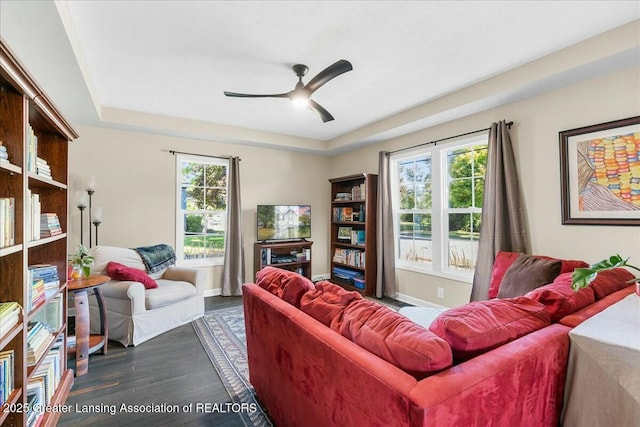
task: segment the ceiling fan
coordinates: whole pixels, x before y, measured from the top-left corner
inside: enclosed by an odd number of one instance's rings
[[[319,73],[305,85],[302,81],[302,77],[306,75],[308,68],[306,65],[300,64],[293,65],[292,69],[298,78],[298,81],[294,89],[286,93],[274,94],[248,94],[224,91],[224,95],[232,97],[257,98],[273,97],[271,98],[289,98],[294,104],[306,106],[320,115],[324,123],[335,119],[327,110],[311,99],[311,95],[322,86],[334,78],[353,69],[352,65],[349,61],[342,59],[329,66]]]

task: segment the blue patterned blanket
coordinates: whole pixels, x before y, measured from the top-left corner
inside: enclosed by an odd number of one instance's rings
[[[143,247],[131,248],[139,254],[145,266],[148,273],[154,273],[175,264],[176,260],[175,252],[171,246],[164,244],[160,244],[156,245]]]

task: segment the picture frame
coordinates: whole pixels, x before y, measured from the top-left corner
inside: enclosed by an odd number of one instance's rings
[[[628,118],[559,132],[560,154],[562,224],[635,226],[640,225],[640,116]]]

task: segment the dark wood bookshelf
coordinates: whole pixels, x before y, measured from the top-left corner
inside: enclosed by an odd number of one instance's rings
[[[344,287],[348,290],[355,290],[366,296],[371,296],[375,294],[377,264],[376,259],[376,211],[377,189],[377,175],[365,173],[330,179],[331,191],[330,272],[330,281]],[[338,238],[340,229],[345,227],[365,238],[363,242],[353,241],[354,237],[348,240],[342,240]],[[336,260],[337,252],[348,252],[359,261],[343,262]],[[337,269],[341,269],[343,273],[353,277],[346,278],[340,277],[341,273]]]
[[[287,241],[256,242],[254,245],[254,278],[258,271],[267,266],[269,266],[294,271],[311,280],[312,269],[311,271],[312,264],[311,249],[313,242],[305,240]],[[282,257],[292,257],[297,259],[294,261],[278,261],[278,258],[282,259]],[[299,259],[296,254],[304,254]]]
[[[61,378],[51,397],[50,405],[59,405],[66,403],[73,381],[73,372],[67,366],[66,341],[67,325],[64,320],[52,334],[53,339],[32,366],[28,366],[28,322],[49,304],[60,304],[61,319],[67,319],[67,233],[52,237],[28,239],[30,205],[29,192],[39,194],[42,213],[57,213],[62,229],[66,233],[68,214],[68,142],[79,137],[20,62],[4,41],[0,37],[0,140],[7,150],[9,159],[0,163],[0,198],[10,198],[14,199],[13,230],[13,242],[0,242],[0,302],[17,302],[24,310],[17,324],[0,337],[0,352],[12,351],[14,359],[12,389],[4,407],[26,408],[27,402],[27,390],[39,367],[44,366],[47,352],[55,346],[59,346]],[[31,283],[27,283],[28,267],[35,264],[50,264],[55,266],[60,280],[60,285],[35,307],[31,307],[28,299]],[[28,129],[32,129],[38,140],[36,155],[46,160],[51,172],[51,178],[39,175],[30,170]],[[0,412],[0,424],[23,426],[27,424],[26,410]],[[36,423],[42,426],[55,426],[60,414],[44,413]],[[62,305],[59,300],[54,301],[55,296],[61,296]],[[61,343],[55,344],[61,338]]]

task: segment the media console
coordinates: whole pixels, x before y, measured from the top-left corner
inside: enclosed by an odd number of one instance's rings
[[[312,241],[302,240],[294,241],[276,241],[256,242],[254,245],[254,278],[258,271],[267,266],[271,266],[297,272],[311,280],[311,251]]]

